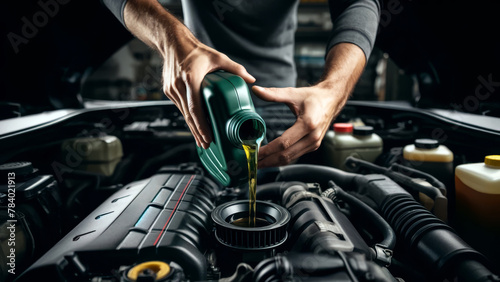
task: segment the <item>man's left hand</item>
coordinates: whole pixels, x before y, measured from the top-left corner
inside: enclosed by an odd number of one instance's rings
[[[251,89],[260,98],[266,101],[283,103],[287,105],[295,115],[297,119],[293,126],[286,130],[282,135],[260,149],[258,162],[259,168],[277,166],[287,165],[306,153],[314,151],[318,149],[332,121],[340,111],[347,99],[343,89],[336,89],[335,85],[327,85],[321,83],[315,86],[299,88],[266,88],[255,86]]]

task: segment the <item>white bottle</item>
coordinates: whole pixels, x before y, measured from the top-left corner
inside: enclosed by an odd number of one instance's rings
[[[333,126],[333,131],[328,131],[324,138],[325,158],[325,164],[339,169],[346,170],[345,164],[345,160],[350,156],[370,162],[374,162],[378,156],[382,153],[383,147],[383,143],[381,138],[373,132],[373,128],[369,126],[358,126],[354,127],[351,123],[335,123]]]

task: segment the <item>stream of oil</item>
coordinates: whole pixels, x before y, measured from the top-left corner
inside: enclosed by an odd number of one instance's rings
[[[249,208],[248,227],[256,227],[257,224],[256,221],[257,216],[256,211],[256,198],[257,176],[258,154],[262,138],[257,138],[259,139],[243,140],[242,145],[244,149],[246,155],[248,167],[248,171],[249,177],[248,176],[249,191]]]

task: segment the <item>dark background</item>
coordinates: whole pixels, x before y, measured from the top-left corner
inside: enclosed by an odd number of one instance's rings
[[[457,2],[451,1],[412,1],[384,0],[376,45],[366,69],[352,96],[352,100],[406,100],[418,107],[435,107],[500,117],[499,91],[500,87],[500,46],[498,37],[499,23],[496,19],[497,5],[494,1]],[[133,38],[129,33],[99,1],[67,0],[39,1],[45,3],[49,2],[58,4],[58,11],[52,15],[40,16],[41,7],[36,0],[4,1],[0,10],[0,24],[2,39],[0,69],[0,86],[2,117],[21,115],[54,109],[82,107],[83,82],[114,53]],[[326,1],[302,1],[299,10],[299,24],[296,37],[297,51],[296,58],[299,77],[297,84],[301,86],[313,83],[319,78],[324,63],[321,51],[329,35],[328,10]],[[32,23],[36,20],[40,25],[27,42],[19,44],[17,54],[12,43],[12,33],[23,37],[23,27],[27,20]],[[182,9],[179,1],[159,1],[180,17]],[[134,87],[134,81],[124,83],[125,87]],[[483,84],[490,79],[489,85]],[[87,92],[93,91],[91,86]]]

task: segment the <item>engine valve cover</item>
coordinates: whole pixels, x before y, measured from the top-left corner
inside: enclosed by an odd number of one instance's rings
[[[218,186],[211,180],[201,175],[178,173],[161,173],[144,180],[134,182],[122,188],[95,210],[24,273],[18,281],[34,281],[41,277],[58,277],[62,280],[91,279],[88,275],[110,275],[110,269],[118,270],[123,267],[150,260],[173,261],[180,265],[189,279],[198,280],[205,278],[207,267],[204,253],[209,243],[211,224],[210,213],[213,209]]]

